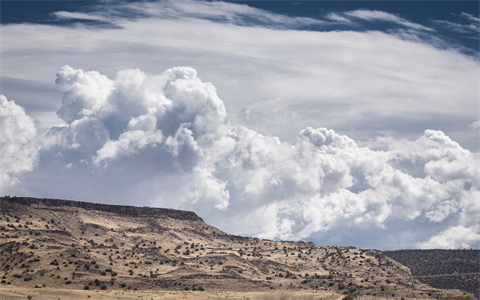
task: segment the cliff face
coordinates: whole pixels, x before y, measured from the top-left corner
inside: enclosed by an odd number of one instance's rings
[[[0,210],[7,213],[12,204],[20,204],[30,206],[33,204],[42,204],[51,207],[60,207],[64,206],[75,207],[91,210],[104,211],[106,212],[135,217],[145,216],[152,217],[158,217],[163,215],[171,218],[180,220],[203,221],[203,219],[193,212],[171,209],[162,208],[142,207],[93,203],[78,201],[41,198],[22,197],[5,197],[0,197]]]

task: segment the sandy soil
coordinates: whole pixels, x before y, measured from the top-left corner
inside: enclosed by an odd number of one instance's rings
[[[276,299],[283,300],[340,300],[344,297],[338,294],[317,292],[318,293],[307,293],[275,292],[271,293],[265,292],[197,292],[175,291],[133,291],[113,290],[109,291],[93,290],[86,291],[82,290],[60,289],[44,288],[40,289],[10,286],[1,288],[0,300],[7,300],[28,299],[29,294],[32,300],[61,300],[116,299],[121,300],[146,299],[181,299],[190,300],[188,299],[203,300],[227,299],[236,300],[272,300]]]

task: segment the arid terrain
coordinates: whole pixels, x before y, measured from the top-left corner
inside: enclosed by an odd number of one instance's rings
[[[412,276],[409,269],[377,250],[348,247],[317,247],[312,243],[265,240],[228,234],[207,224],[193,212],[168,209],[99,204],[62,200],[13,197],[1,197],[0,239],[1,269],[0,299],[65,299],[285,299],[423,299],[474,299],[473,294],[458,290],[440,290],[421,283]]]

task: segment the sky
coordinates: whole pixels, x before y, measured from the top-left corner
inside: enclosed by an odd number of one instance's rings
[[[279,240],[311,240],[318,246],[351,246],[382,250],[480,248],[479,53],[480,18],[478,1],[53,1],[6,1],[1,1],[0,168],[0,195],[54,198],[113,204],[174,208],[194,211],[209,224],[232,234]]]

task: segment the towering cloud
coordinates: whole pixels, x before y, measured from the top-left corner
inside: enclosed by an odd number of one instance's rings
[[[66,198],[85,200],[115,199],[115,202],[131,202],[134,198],[136,204],[155,205],[194,210],[211,223],[229,232],[281,239],[313,239],[317,242],[348,244],[350,235],[357,231],[380,238],[375,247],[467,247],[480,245],[479,222],[477,217],[480,212],[479,197],[478,155],[463,148],[440,131],[428,130],[415,141],[401,140],[385,137],[376,141],[386,150],[378,151],[358,146],[355,141],[330,129],[308,127],[300,132],[295,145],[281,142],[278,138],[262,135],[243,126],[231,126],[223,102],[218,96],[214,86],[201,80],[194,69],[187,67],[172,68],[159,75],[148,75],[137,69],[119,71],[114,80],[95,72],[86,72],[65,66],[58,71],[56,83],[63,92],[62,106],[57,113],[68,125],[53,128],[42,138],[39,167],[29,174],[17,191],[44,194],[53,189]],[[8,142],[12,146],[11,156],[26,161],[22,170],[8,172],[13,174],[32,169],[36,151],[29,146],[35,134],[33,123],[17,106],[3,98],[2,105],[16,108],[4,120],[6,128],[16,128],[15,134],[23,138]],[[410,236],[410,240],[401,238],[395,245],[390,244],[393,235]],[[14,149],[32,149],[23,155]],[[61,187],[62,180],[71,183],[68,187]],[[19,119],[27,125],[15,127]]]
[[[14,101],[8,101],[4,95],[0,95],[0,187],[0,191],[4,191],[5,189],[18,183],[20,176],[24,173],[32,170],[36,162],[37,156],[37,149],[35,144],[36,130],[33,119],[26,115],[24,110],[21,106],[16,105]]]

